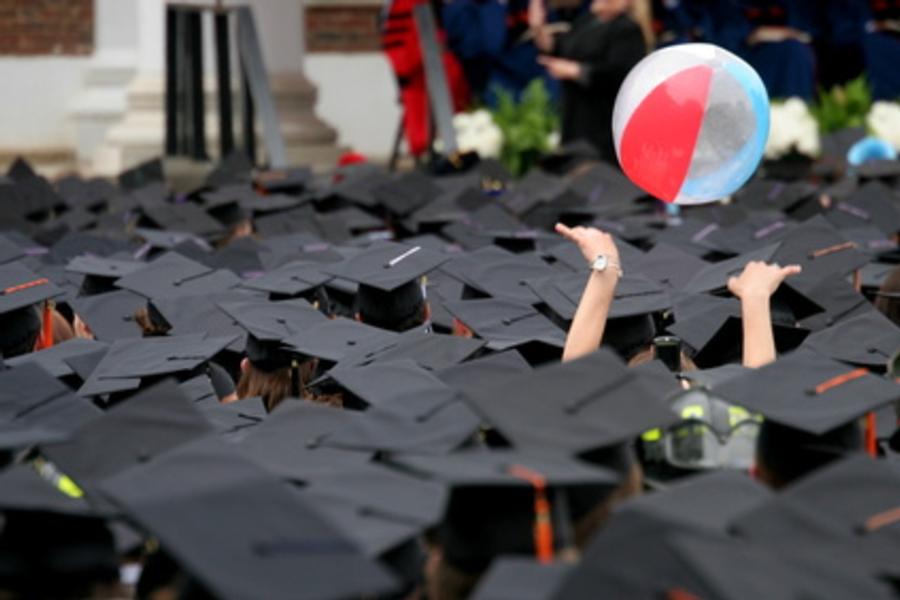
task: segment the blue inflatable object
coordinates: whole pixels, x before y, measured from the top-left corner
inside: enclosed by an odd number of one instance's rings
[[[866,162],[876,160],[896,160],[898,157],[896,149],[889,142],[876,137],[870,136],[861,140],[852,146],[847,154],[847,161],[854,166],[859,166]]]

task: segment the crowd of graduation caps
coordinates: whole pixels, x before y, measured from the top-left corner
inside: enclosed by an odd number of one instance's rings
[[[515,181],[494,161],[469,162],[467,171],[392,173],[364,162],[315,175],[305,168],[257,172],[236,155],[212,168],[203,187],[180,194],[168,189],[160,161],[150,161],[110,181],[67,177],[50,183],[18,160],[0,184],[0,339],[5,363],[0,371],[0,511],[0,588],[4,597],[275,598],[888,598],[900,595],[900,471],[891,442],[900,390],[887,364],[900,346],[898,252],[900,163],[877,161],[850,173],[839,158],[858,133],[842,132],[825,140],[826,158],[804,179],[756,177],[729,202],[686,208],[676,219],[582,145],[567,146]],[[667,366],[655,357],[653,338],[664,333],[680,337],[685,356]],[[586,259],[599,247],[622,267],[591,273]],[[685,393],[704,397],[683,413]]]

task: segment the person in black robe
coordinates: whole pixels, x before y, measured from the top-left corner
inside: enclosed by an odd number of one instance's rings
[[[613,164],[617,163],[611,126],[614,103],[620,87],[627,74],[646,54],[646,44],[641,28],[629,15],[631,0],[594,0],[588,13],[575,20],[568,31],[552,35],[542,25],[542,0],[532,0],[531,23],[538,46],[546,53],[540,60],[551,75],[562,82],[562,144],[584,139],[594,145],[604,160]]]

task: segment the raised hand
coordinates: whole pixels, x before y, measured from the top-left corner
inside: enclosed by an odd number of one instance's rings
[[[619,253],[614,240],[612,236],[596,228],[579,226],[570,228],[561,223],[556,223],[555,230],[563,237],[577,245],[588,263],[592,263],[601,253],[619,263]]]
[[[799,265],[791,265],[783,267],[758,261],[752,261],[746,265],[740,276],[730,278],[727,285],[730,292],[742,300],[767,299],[771,297],[786,278],[800,273],[802,269]]]

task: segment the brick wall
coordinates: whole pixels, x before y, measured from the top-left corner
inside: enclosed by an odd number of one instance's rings
[[[308,6],[305,15],[307,52],[366,52],[381,51],[378,29],[379,5],[362,5]]]
[[[93,0],[0,0],[0,55],[26,56],[31,55],[83,55],[91,53],[93,46],[93,23],[94,19]]]

